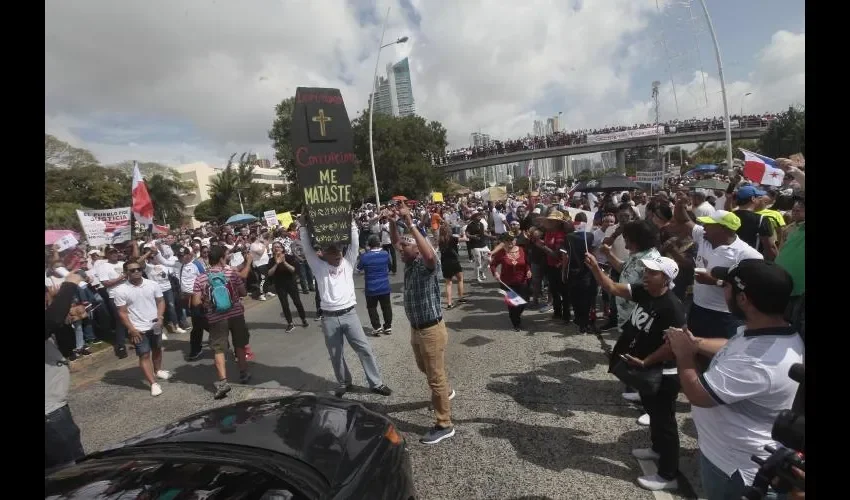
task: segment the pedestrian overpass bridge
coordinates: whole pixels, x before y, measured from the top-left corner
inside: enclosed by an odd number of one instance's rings
[[[532,149],[453,162],[435,166],[446,173],[460,172],[477,168],[521,162],[529,160],[576,155],[616,150],[617,156],[617,168],[625,171],[625,150],[659,145],[663,146],[707,142],[725,141],[725,129],[705,131],[676,133],[666,133],[659,136],[649,136],[602,142],[558,146],[542,149]],[[732,140],[756,139],[766,131],[768,127],[753,127],[749,128],[731,129]]]

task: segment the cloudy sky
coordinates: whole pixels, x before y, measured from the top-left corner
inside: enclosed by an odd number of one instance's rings
[[[568,130],[653,121],[651,81],[662,81],[660,103],[662,119],[722,115],[722,102],[714,49],[699,2],[678,0],[202,0],[73,0],[46,0],[45,131],[92,152],[105,164],[130,159],[176,164],[203,161],[220,166],[232,152],[253,151],[268,158],[274,157],[267,134],[274,117],[274,106],[301,86],[340,87],[351,118],[367,106],[383,16],[391,8],[385,42],[409,35],[409,42],[382,50],[379,66],[409,56],[417,114],[446,125],[450,147],[464,147],[471,132],[479,130],[500,139],[516,138],[532,131],[533,121],[562,113],[561,125]],[[723,58],[730,113],[776,111],[805,102],[804,0],[707,0]]]

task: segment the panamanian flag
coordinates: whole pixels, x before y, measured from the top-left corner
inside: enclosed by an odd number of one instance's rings
[[[505,303],[510,307],[515,307],[523,305],[527,303],[524,299],[511,289],[505,290],[498,290],[504,297]]]
[[[744,176],[750,180],[763,185],[774,186],[782,186],[785,175],[785,173],[782,169],[778,168],[775,160],[771,158],[744,149],[740,149],[744,156],[745,163],[743,171]]]

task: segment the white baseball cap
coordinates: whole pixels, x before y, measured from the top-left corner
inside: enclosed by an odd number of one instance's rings
[[[660,271],[672,281],[677,277],[679,270],[677,263],[671,258],[660,256],[661,257],[642,259],[640,260],[645,266],[648,269],[656,271]]]

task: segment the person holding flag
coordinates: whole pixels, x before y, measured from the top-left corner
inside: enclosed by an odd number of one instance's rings
[[[527,282],[531,279],[531,268],[524,249],[516,244],[516,236],[509,232],[501,234],[500,240],[503,247],[491,255],[490,271],[500,284],[501,291],[505,296],[505,301],[508,306],[508,313],[515,332],[521,331],[521,316],[530,297],[530,289]]]
[[[132,211],[136,221],[137,222],[149,228],[153,225],[154,213],[154,207],[143,178],[141,174],[137,163],[134,160],[134,166],[132,184]]]

